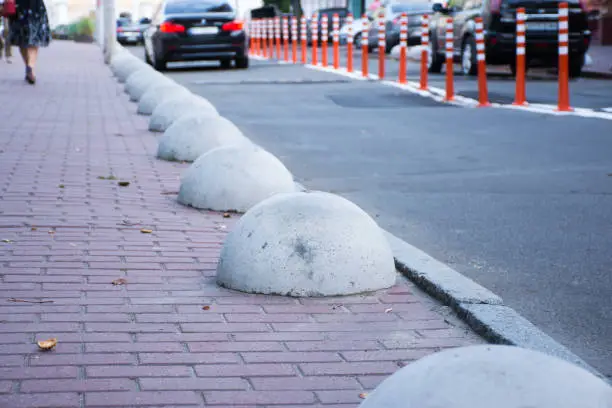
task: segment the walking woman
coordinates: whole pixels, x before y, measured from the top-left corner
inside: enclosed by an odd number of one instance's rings
[[[48,47],[51,37],[46,7],[43,0],[13,0],[15,3],[15,13],[9,17],[9,41],[11,45],[19,47],[22,58],[26,66],[25,71],[25,80],[32,85],[36,83],[36,78],[35,71],[39,47]]]

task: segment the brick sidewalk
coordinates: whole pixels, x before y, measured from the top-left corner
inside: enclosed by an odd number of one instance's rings
[[[0,298],[0,407],[247,406],[357,406],[360,393],[367,392],[405,363],[442,348],[482,342],[452,317],[439,314],[440,307],[406,282],[377,295],[324,299],[297,299],[242,294],[219,288],[214,283],[215,266],[223,237],[235,220],[181,206],[174,199],[183,165],[155,160],[156,140],[114,80],[95,46],[58,42],[41,52],[39,83],[34,88],[23,83],[21,63],[0,65],[0,200],[0,260],[2,264]],[[59,343],[53,351],[40,352],[34,341],[56,336]],[[124,277],[126,284],[114,286],[111,281]],[[116,185],[118,180],[131,182],[127,188]],[[150,235],[139,232],[142,227],[154,230]]]

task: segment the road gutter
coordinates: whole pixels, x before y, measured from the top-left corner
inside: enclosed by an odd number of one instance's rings
[[[491,343],[498,344],[512,345],[545,353],[566,360],[587,370],[609,383],[608,379],[568,349],[543,332],[513,309],[503,304],[503,299],[499,296],[441,262],[383,229],[393,251],[397,270],[430,295],[450,307],[478,334]]]

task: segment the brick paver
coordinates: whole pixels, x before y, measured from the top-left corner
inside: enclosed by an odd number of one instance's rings
[[[0,65],[0,261],[2,265],[0,291],[0,406],[5,407],[253,406],[357,406],[360,396],[403,365],[438,349],[482,342],[451,316],[442,316],[440,307],[405,282],[378,294],[328,299],[298,299],[240,294],[215,286],[215,267],[222,240],[237,218],[225,219],[219,214],[187,208],[176,203],[175,196],[183,164],[155,160],[156,138],[146,131],[146,120],[134,114],[135,110],[102,63],[99,50],[95,46],[57,42],[42,52],[38,84],[34,87],[23,84],[20,64]],[[55,336],[59,342],[53,351],[40,352],[34,341]],[[131,182],[128,187],[119,187],[118,180]],[[127,281],[122,285],[111,284],[120,277]],[[153,230],[151,234],[141,233],[141,227]]]

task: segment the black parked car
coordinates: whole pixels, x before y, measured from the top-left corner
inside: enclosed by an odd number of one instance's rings
[[[433,7],[435,13],[430,24],[431,30],[429,71],[440,72],[445,59],[444,50],[446,17],[452,17],[454,24],[454,49],[455,59],[461,62],[463,74],[476,75],[477,68],[474,18],[481,16],[484,22],[486,58],[487,64],[498,65],[510,65],[512,72],[516,73],[516,47],[515,43],[516,23],[516,9],[524,6],[526,13],[526,66],[536,66],[551,67],[556,66],[558,58],[558,7],[561,0],[454,0],[445,8],[438,4]],[[586,0],[569,0],[569,74],[571,78],[580,76],[591,37],[587,19]]]
[[[204,60],[219,60],[223,68],[229,68],[234,60],[236,68],[247,68],[249,63],[248,54],[247,37],[242,22],[236,19],[236,11],[224,0],[164,0],[160,5],[154,15],[151,24],[144,33],[145,53],[146,61],[159,70],[165,70],[168,62]]]

